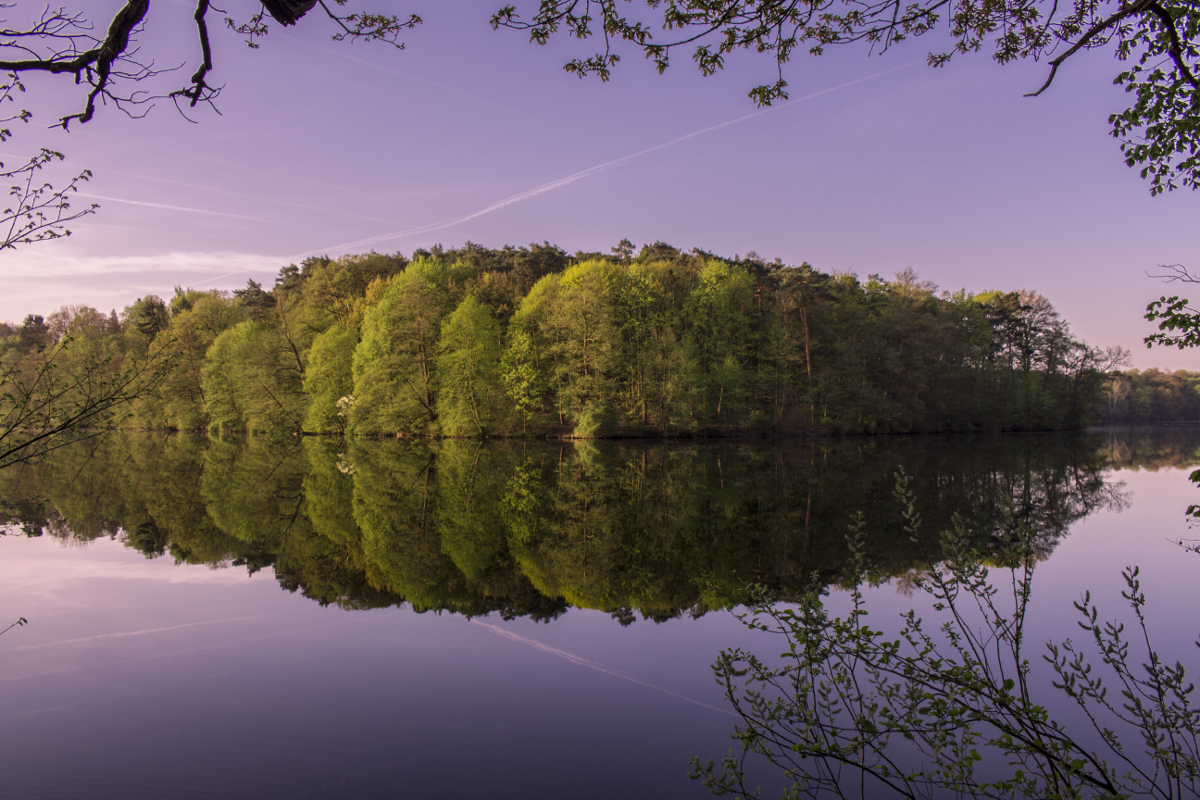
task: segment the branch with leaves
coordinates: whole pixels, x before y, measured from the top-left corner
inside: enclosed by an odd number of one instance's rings
[[[942,537],[942,557],[931,559],[913,584],[930,596],[941,623],[935,630],[912,611],[903,614],[900,632],[893,638],[870,624],[860,582],[866,575],[864,524],[860,515],[850,527],[852,609],[846,617],[831,617],[815,589],[795,607],[777,607],[765,596],[742,621],[780,641],[779,659],[765,659],[739,648],[723,651],[713,668],[741,722],[734,733],[741,752],[730,752],[720,767],[693,760],[694,774],[716,793],[759,798],[748,782],[749,764],[758,758],[783,771],[788,784],[784,797],[905,797],[1032,798],[1151,797],[1165,800],[1200,796],[1200,710],[1194,705],[1185,667],[1167,663],[1151,642],[1137,568],[1126,569],[1124,594],[1136,620],[1129,636],[1123,624],[1103,621],[1089,594],[1076,604],[1090,647],[1067,642],[1049,646],[1044,656],[1061,699],[1083,711],[1083,729],[1057,722],[1037,687],[1024,633],[1037,560],[1028,530],[1013,517],[996,531],[994,548],[987,554],[975,550],[960,518]],[[900,473],[895,484],[907,532],[919,547],[921,523],[907,477]],[[992,580],[990,564],[1009,574],[1001,581]],[[1144,663],[1136,664],[1135,648],[1140,648]]]
[[[126,419],[128,408],[133,401],[152,391],[161,380],[169,366],[167,343],[156,343],[141,357],[129,355],[122,359],[94,352],[72,359],[75,340],[68,335],[58,342],[30,353],[10,353],[0,364],[0,468],[36,459],[62,446],[115,429]]]
[[[201,61],[184,88],[162,93],[138,88],[146,81],[174,69],[161,69],[138,58],[138,39],[147,34],[146,22],[151,0],[127,0],[110,20],[103,36],[97,36],[95,25],[81,12],[48,7],[36,18],[24,26],[8,27],[6,21],[0,21],[0,69],[17,75],[36,72],[67,76],[76,84],[87,87],[83,110],[60,118],[58,124],[66,130],[72,122],[86,123],[94,117],[99,104],[111,105],[133,117],[142,116],[157,99],[184,100],[190,108],[202,103],[212,105],[222,89],[207,82],[214,65],[207,21],[208,12],[216,8],[207,0],[197,0],[194,13]],[[293,25],[318,4],[335,26],[333,40],[380,41],[402,48],[399,35],[421,23],[421,17],[340,11],[350,0],[333,0],[334,9],[323,0],[264,0],[259,11],[242,24],[227,16],[226,27],[247,36],[248,45],[257,48],[256,39],[268,34],[268,18],[283,25]],[[0,3],[0,13],[16,8],[16,3]]]
[[[65,187],[58,189],[48,182],[37,182],[42,170],[56,162],[64,161],[64,154],[44,148],[18,168],[6,169],[4,164],[0,162],[0,179],[10,180],[10,203],[0,217],[0,251],[13,248],[17,245],[50,240],[67,236],[71,233],[66,224],[94,212],[98,206],[94,203],[82,211],[71,211],[70,201],[80,185],[90,179],[93,174],[87,169],[69,179]],[[23,109],[4,115],[15,101],[15,96],[26,91],[17,73],[10,73],[0,86],[0,125],[15,121],[28,122],[31,117],[30,113]],[[12,136],[11,128],[0,128],[0,142],[7,142]]]
[[[62,153],[44,148],[20,168],[4,171],[4,165],[0,163],[0,178],[13,181],[9,191],[10,202],[0,215],[0,251],[14,248],[18,245],[63,238],[71,235],[68,223],[93,213],[99,206],[93,203],[82,210],[72,210],[70,203],[73,195],[77,193],[80,185],[92,178],[91,170],[85,170],[71,178],[65,186],[56,188],[48,182],[37,182],[40,171],[51,164],[65,160]]]
[[[1082,51],[1108,47],[1121,63],[1133,62],[1114,79],[1136,98],[1128,109],[1109,118],[1112,134],[1121,140],[1125,160],[1151,182],[1151,193],[1200,185],[1200,59],[1200,7],[1192,0],[919,0],[645,0],[645,13],[631,16],[617,0],[542,0],[532,15],[524,18],[515,5],[506,5],[491,17],[492,27],[524,31],[534,43],[545,44],[560,34],[579,40],[601,37],[603,47],[592,55],[570,59],[563,68],[581,77],[593,75],[607,81],[622,55],[616,49],[623,44],[641,52],[662,74],[674,52],[687,51],[703,76],[724,69],[727,56],[747,50],[772,60],[777,79],[750,89],[749,96],[759,106],[789,97],[785,68],[799,50],[818,56],[831,46],[862,43],[873,53],[884,52],[903,41],[943,27],[953,42],[947,50],[927,53],[928,65],[942,67],[956,55],[987,50],[1001,65],[1024,58],[1049,59],[1050,68],[1044,84],[1028,96],[1039,96],[1050,87],[1063,64]]]
[[[1188,299],[1177,295],[1163,296],[1147,305],[1146,320],[1158,323],[1159,331],[1145,337],[1144,341],[1148,348],[1154,345],[1172,346],[1183,349],[1200,345],[1200,311],[1192,307]],[[1160,265],[1161,273],[1149,275],[1169,282],[1200,283],[1200,277],[1192,273],[1182,265]]]

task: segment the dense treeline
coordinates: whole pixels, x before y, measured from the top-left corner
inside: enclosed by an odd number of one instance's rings
[[[1143,371],[1133,370],[1109,374],[1106,380],[1103,397],[1102,418],[1106,424],[1141,424],[1171,422],[1200,422],[1200,373],[1187,371],[1161,372],[1153,368]]]
[[[123,358],[161,350],[170,368],[157,388],[134,405],[129,426],[152,429],[466,436],[660,434],[816,428],[837,432],[873,432],[1068,429],[1091,423],[1102,403],[1104,373],[1122,359],[1121,351],[1102,352],[1077,340],[1047,300],[1034,292],[939,293],[908,270],[889,280],[766,263],[755,257],[727,260],[699,251],[685,253],[658,242],[636,254],[625,241],[609,255],[565,252],[548,244],[498,250],[475,246],[415,251],[411,261],[397,253],[311,259],[282,269],[272,288],[252,282],[232,293],[177,288],[173,298],[143,297],[117,316],[78,306],[0,330],[0,358],[11,360],[68,338],[79,352],[101,348],[118,370]]]
[[[1079,518],[1126,502],[1120,486],[1109,479],[1111,463],[1196,464],[1197,436],[1181,429],[1172,436],[1034,436],[978,438],[968,448],[936,437],[895,437],[786,444],[541,443],[303,438],[112,435],[67,447],[38,462],[0,471],[0,491],[15,529],[83,541],[112,536],[151,557],[169,555],[179,563],[272,568],[282,587],[322,602],[354,608],[407,603],[420,610],[553,616],[569,606],[600,609],[627,621],[635,616],[660,619],[746,602],[749,582],[765,585],[782,598],[797,598],[815,573],[824,584],[846,582],[846,524],[859,509],[866,513],[871,578],[904,577],[939,547],[939,534],[958,513],[983,551],[996,548],[1010,513],[1030,526],[1039,555],[1047,555]],[[900,534],[900,510],[892,495],[897,467],[911,475],[925,525],[920,544]]]

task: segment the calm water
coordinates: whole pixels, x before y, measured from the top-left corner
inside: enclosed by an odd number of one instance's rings
[[[31,622],[0,637],[0,732],[6,797],[707,797],[688,777],[687,756],[718,757],[729,748],[733,719],[708,667],[722,646],[764,647],[730,613],[755,581],[787,600],[814,574],[840,605],[845,526],[852,512],[864,510],[871,528],[872,610],[883,620],[924,600],[903,594],[904,576],[920,566],[919,549],[901,532],[890,493],[898,466],[914,477],[931,549],[953,513],[960,513],[985,547],[988,527],[1008,504],[1033,524],[1041,556],[1030,634],[1035,641],[1072,635],[1071,603],[1085,587],[1116,611],[1121,566],[1141,564],[1159,638],[1182,657],[1198,629],[1200,559],[1171,541],[1191,537],[1183,512],[1200,494],[1187,477],[1200,458],[1200,430],[1172,430],[991,438],[888,437],[819,443],[613,444],[337,443],[312,439],[286,444],[144,436],[111,437],[61,452],[37,467],[0,472],[0,492],[15,522],[0,542],[0,617]]]

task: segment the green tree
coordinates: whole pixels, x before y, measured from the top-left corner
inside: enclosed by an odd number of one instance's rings
[[[552,364],[545,324],[547,313],[558,293],[561,275],[549,274],[538,280],[521,301],[513,315],[508,328],[507,345],[502,360],[502,377],[506,390],[521,414],[523,430],[527,428],[529,415],[535,411],[543,412],[553,404],[553,389],[549,379]]]
[[[0,343],[0,468],[37,458],[69,443],[115,429],[125,421],[135,400],[154,391],[168,363],[163,347],[150,344],[143,350],[126,350],[122,336],[107,335],[107,323],[102,331],[90,317],[68,326],[63,336],[55,341],[40,317],[29,317],[15,335]]]
[[[542,328],[547,345],[546,350],[551,360],[559,413],[575,422],[582,435],[589,436],[599,432],[591,425],[579,426],[583,420],[595,421],[611,413],[615,397],[618,336],[614,318],[611,287],[612,267],[602,262],[592,261],[571,267],[563,275],[545,313]]]
[[[500,376],[507,395],[521,420],[522,432],[526,432],[530,414],[542,407],[541,398],[544,393],[542,377],[538,369],[531,334],[522,330],[514,330],[509,334],[507,346],[503,352],[500,368]]]
[[[304,288],[304,309],[301,316],[303,323],[316,335],[335,325],[348,329],[360,327],[367,308],[366,296],[368,287],[377,279],[387,279],[403,271],[408,262],[401,254],[385,255],[372,252],[367,254],[347,255],[336,259],[318,258],[307,259],[301,264],[300,275]]]
[[[438,414],[442,432],[450,436],[482,436],[504,430],[509,416],[509,406],[500,380],[501,336],[500,327],[487,308],[472,296],[467,296],[443,323],[436,366],[438,381]]]
[[[164,334],[171,359],[171,367],[153,397],[145,397],[135,407],[135,420],[144,427],[165,427],[186,430],[204,430],[208,428],[202,373],[205,358],[217,336],[244,319],[242,310],[219,292],[189,292],[176,295],[172,302],[174,312]]]
[[[308,400],[308,406],[303,425],[305,432],[344,432],[347,422],[348,404],[353,388],[353,365],[354,353],[359,341],[358,330],[334,325],[318,336],[307,354],[307,365],[304,378],[304,390]]]
[[[403,432],[419,434],[436,432],[436,370],[437,348],[443,318],[454,306],[455,298],[451,285],[454,272],[451,267],[430,259],[417,259],[401,274],[391,280],[381,301],[366,313],[361,340],[354,354],[353,369],[355,402],[351,412],[352,430],[357,433],[380,434]]]
[[[147,296],[139,299],[125,310],[125,315],[126,324],[151,341],[169,325],[170,315],[164,301],[156,296]]]
[[[688,298],[685,310],[688,326],[685,339],[690,359],[699,373],[700,389],[704,392],[703,409],[718,419],[728,421],[741,409],[749,390],[746,371],[747,349],[750,345],[751,318],[754,293],[753,280],[744,269],[716,260],[707,263],[700,272],[698,284]]]
[[[280,433],[288,433],[300,430],[304,410],[303,375],[293,363],[293,350],[279,332],[261,323],[247,321],[230,328],[217,337],[210,349],[202,371],[205,407],[213,428],[220,430]]]

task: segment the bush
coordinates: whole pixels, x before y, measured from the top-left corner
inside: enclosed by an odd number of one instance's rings
[[[609,437],[615,433],[617,426],[617,415],[614,409],[607,404],[588,405],[580,415],[573,434],[576,438],[592,439]]]
[[[1148,634],[1137,567],[1126,569],[1124,593],[1137,621],[1131,638],[1120,623],[1101,621],[1089,594],[1076,604],[1093,655],[1069,640],[1048,646],[1043,658],[1054,672],[1058,699],[1079,706],[1092,729],[1071,728],[1054,719],[1030,686],[1031,665],[1024,643],[1024,625],[1036,562],[1028,529],[1015,521],[1001,527],[990,560],[1009,571],[1013,609],[1005,611],[980,553],[971,548],[963,523],[957,517],[951,530],[942,534],[942,560],[929,559],[916,587],[932,596],[941,623],[935,632],[910,610],[897,638],[869,627],[861,589],[852,589],[853,609],[846,618],[830,618],[815,588],[795,608],[777,607],[764,597],[742,619],[750,628],[782,636],[785,650],[772,664],[742,649],[723,650],[713,668],[741,722],[734,732],[742,753],[729,752],[720,769],[693,759],[693,774],[717,794],[757,797],[746,785],[746,756],[756,754],[782,770],[790,783],[784,797],[864,795],[868,797],[1104,798],[1200,796],[1200,711],[1191,705],[1192,687],[1181,664],[1164,665]],[[916,543],[920,522],[906,476],[899,474],[895,494],[902,504],[906,530]],[[848,535],[855,583],[865,575],[864,522],[859,514]],[[1134,666],[1134,643],[1141,649],[1142,664]]]

